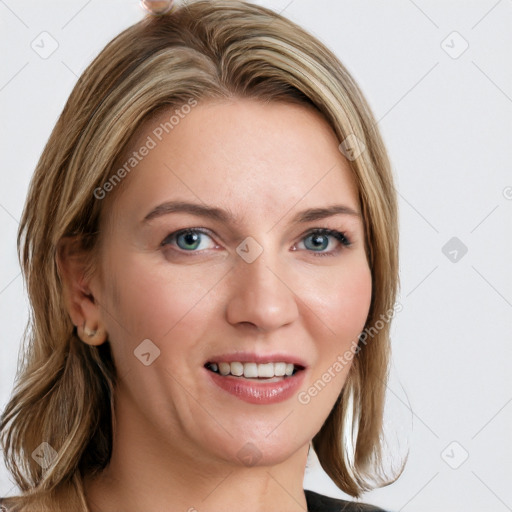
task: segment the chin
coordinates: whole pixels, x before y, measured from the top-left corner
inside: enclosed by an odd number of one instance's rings
[[[254,467],[257,466],[272,466],[280,464],[284,462],[294,455],[299,449],[309,443],[309,439],[306,435],[303,441],[298,440],[295,434],[286,430],[283,425],[277,426],[284,418],[280,418],[278,422],[273,423],[272,427],[268,426],[264,432],[256,432],[250,428],[246,428],[242,434],[230,436],[226,434],[222,441],[218,440],[209,445],[211,450],[211,446],[215,446],[222,449],[216,449],[216,455],[228,462],[240,466]],[[282,431],[278,434],[277,432],[281,427]]]

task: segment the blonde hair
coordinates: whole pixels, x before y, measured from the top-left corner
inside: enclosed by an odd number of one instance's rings
[[[236,97],[300,103],[316,108],[327,120],[340,142],[353,135],[364,144],[364,151],[349,163],[357,180],[365,228],[366,246],[373,282],[372,302],[365,327],[371,328],[382,315],[393,309],[398,285],[398,230],[396,198],[388,158],[373,116],[357,84],[336,57],[325,46],[294,23],[265,8],[238,1],[213,1],[199,0],[161,16],[148,16],[114,38],[84,72],[73,90],[41,156],[32,179],[18,234],[18,251],[31,305],[31,314],[15,390],[1,417],[0,430],[6,463],[23,495],[5,500],[14,511],[87,511],[82,477],[100,472],[108,463],[111,454],[115,369],[108,342],[96,348],[80,341],[65,306],[56,258],[60,240],[74,236],[77,249],[91,256],[91,273],[98,253],[98,234],[104,202],[95,197],[95,191],[113,177],[117,162],[143,121],[160,111],[195,101]],[[344,492],[358,498],[363,492],[395,480],[384,480],[382,470],[383,455],[382,444],[383,412],[389,357],[389,321],[358,350],[344,388],[320,431],[312,441],[323,469]],[[44,441],[56,451],[57,459],[45,469],[31,455]]]

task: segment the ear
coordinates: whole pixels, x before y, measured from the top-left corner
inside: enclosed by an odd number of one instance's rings
[[[101,317],[99,305],[90,288],[91,278],[87,273],[88,267],[87,255],[83,248],[79,237],[63,237],[58,244],[56,254],[57,266],[63,289],[63,295],[66,308],[81,340],[90,345],[99,346],[107,340],[107,333]]]

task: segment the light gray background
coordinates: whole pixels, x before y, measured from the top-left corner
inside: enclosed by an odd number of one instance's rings
[[[280,11],[307,28],[334,50],[360,84],[374,111],[393,162],[400,199],[401,221],[401,311],[393,321],[394,358],[388,397],[387,424],[397,441],[394,453],[403,453],[409,446],[409,459],[404,474],[395,484],[365,495],[364,500],[397,511],[512,511],[512,380],[510,376],[512,285],[510,266],[512,251],[512,140],[512,1],[470,1],[396,0],[391,1],[269,0],[256,2]],[[79,74],[112,37],[144,15],[136,0],[64,0],[28,1],[0,0],[0,34],[3,54],[0,70],[0,101],[2,116],[0,140],[0,225],[2,244],[0,267],[0,406],[5,406],[14,378],[19,343],[27,317],[27,303],[15,250],[15,238],[28,183],[40,153]],[[304,486],[334,496],[344,497],[312,458]],[[14,491],[6,472],[0,469],[0,496]],[[47,31],[59,47],[44,60],[30,45],[49,52],[52,43]],[[456,246],[441,250],[452,237],[457,237]],[[461,243],[469,250],[462,257]]]

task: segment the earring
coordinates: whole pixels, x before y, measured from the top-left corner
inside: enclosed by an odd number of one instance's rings
[[[89,330],[86,326],[84,320],[83,328],[82,328],[84,333],[90,338],[94,337],[97,333],[99,331],[95,330]]]

